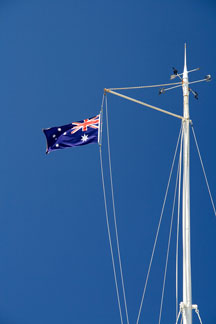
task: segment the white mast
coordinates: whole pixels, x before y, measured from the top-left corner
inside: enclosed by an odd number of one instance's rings
[[[189,96],[188,75],[186,59],[186,44],[185,44],[184,67],[183,78],[182,82],[183,94],[184,105],[183,114],[185,119],[183,122],[183,185],[182,218],[182,225],[183,247],[183,301],[181,304],[183,320],[183,324],[192,324],[192,299],[191,276],[191,258],[190,235],[190,146],[189,139],[190,141],[189,130],[190,124],[189,113]]]
[[[185,43],[184,60],[184,72],[179,75],[177,70],[173,67],[173,75],[171,75],[171,80],[178,77],[183,81],[172,84],[166,84],[145,86],[104,89],[104,94],[109,93],[139,104],[174,117],[182,119],[183,131],[183,177],[182,210],[182,231],[183,253],[183,300],[180,304],[180,309],[176,320],[176,324],[182,314],[183,324],[192,324],[192,309],[196,312],[201,324],[202,324],[197,305],[192,305],[192,295],[191,272],[191,255],[190,232],[190,133],[190,126],[189,103],[189,95],[191,91],[197,100],[199,95],[188,86],[192,84],[205,81],[211,81],[211,75],[206,75],[204,79],[194,81],[189,83],[188,76],[189,73],[199,70],[199,68],[193,69],[189,71],[187,69],[186,54],[186,45]],[[182,87],[183,91],[183,117],[164,110],[132,98],[121,94],[113,90],[135,89],[168,86],[173,85],[168,88],[160,88],[159,94],[165,93],[167,91],[175,88]],[[141,312],[147,284],[152,262],[152,258],[149,266],[146,282],[143,293],[136,324],[140,323],[139,322]],[[202,161],[201,162],[210,196],[215,214],[216,214],[215,208],[209,188]],[[155,244],[153,250],[152,257],[153,258],[155,248],[157,240],[157,235],[156,237]],[[201,157],[197,146],[199,156]]]

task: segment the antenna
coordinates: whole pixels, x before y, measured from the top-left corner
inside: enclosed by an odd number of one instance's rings
[[[184,72],[180,73],[178,73],[178,70],[174,67],[172,67],[173,71],[173,73],[172,75],[171,73],[170,80],[174,80],[177,76],[183,83],[183,78]],[[189,85],[196,83],[205,82],[203,81],[208,82],[212,80],[212,78],[210,74],[208,74],[202,79],[190,82],[188,82],[188,86]],[[160,88],[159,91],[159,95],[163,94],[168,91],[177,88],[182,87],[182,84],[180,84],[176,86],[172,86],[168,88]],[[189,88],[189,92],[193,94],[194,98],[198,100],[198,93],[190,87]],[[186,43],[185,45],[185,49],[184,66],[184,71],[186,67],[186,71],[187,70],[186,53]],[[200,68],[197,68],[187,71],[187,75],[188,74],[192,72],[195,72],[200,70]]]

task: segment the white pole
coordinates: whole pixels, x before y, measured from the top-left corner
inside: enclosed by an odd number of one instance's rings
[[[183,302],[182,308],[183,324],[192,324],[192,299],[191,276],[191,259],[190,236],[190,149],[189,122],[189,98],[188,75],[186,59],[186,43],[185,45],[184,69],[183,76],[183,82],[182,86],[183,90],[184,108],[183,114],[185,119],[183,122],[183,138],[184,136],[183,145],[183,185],[182,220],[182,225],[183,247]]]

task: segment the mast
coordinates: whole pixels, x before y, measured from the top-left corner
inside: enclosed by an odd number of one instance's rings
[[[191,258],[190,235],[190,142],[190,138],[189,129],[190,125],[189,106],[189,97],[188,74],[186,58],[186,45],[185,43],[184,64],[184,68],[182,84],[183,94],[183,115],[185,119],[183,122],[183,189],[182,212],[182,219],[183,253],[183,295],[182,310],[183,324],[192,324],[192,298],[191,275]]]
[[[192,310],[195,310],[200,321],[201,324],[202,322],[199,314],[198,305],[192,305],[192,294],[191,271],[191,254],[190,231],[190,123],[191,123],[189,111],[189,96],[190,92],[194,95],[195,99],[198,99],[198,93],[189,88],[189,84],[199,83],[205,81],[211,81],[211,74],[206,75],[204,79],[189,82],[188,78],[188,74],[199,70],[199,68],[193,69],[189,71],[187,70],[186,51],[186,45],[185,43],[184,56],[184,71],[180,75],[177,70],[173,66],[173,73],[170,78],[172,80],[177,77],[181,78],[181,82],[170,84],[166,84],[145,86],[103,89],[105,95],[109,93],[144,106],[180,119],[182,119],[183,141],[183,179],[182,202],[182,234],[183,256],[183,300],[180,304],[180,309],[176,320],[176,324],[182,314],[183,324],[192,324]],[[151,105],[124,95],[112,90],[124,90],[146,88],[151,88],[153,87],[163,87],[159,90],[159,94],[165,93],[167,91],[175,88],[182,87],[183,93],[183,116],[177,115],[160,108]],[[148,273],[143,293],[136,324],[140,323],[139,322],[149,274],[151,269],[152,259],[151,260],[148,271]],[[198,147],[197,145],[198,152],[205,177],[210,196],[215,214],[216,214],[216,210],[212,199],[204,169]],[[152,256],[153,259],[154,251],[157,240],[156,238]],[[163,88],[170,85],[172,87]],[[159,323],[161,316],[161,312],[160,314]],[[192,129],[194,134],[193,127]]]

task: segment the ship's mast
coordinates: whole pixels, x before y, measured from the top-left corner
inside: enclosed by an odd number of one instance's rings
[[[145,86],[104,89],[104,94],[109,93],[139,104],[182,120],[183,138],[183,176],[182,209],[182,231],[183,253],[183,300],[180,304],[180,309],[176,320],[176,324],[182,314],[183,324],[192,324],[192,309],[196,312],[200,322],[202,324],[197,305],[192,305],[192,295],[191,272],[191,255],[190,232],[190,123],[191,123],[189,111],[189,96],[190,92],[194,95],[195,99],[198,99],[198,93],[189,88],[189,84],[199,83],[205,81],[211,81],[211,75],[206,75],[204,79],[189,82],[188,78],[188,74],[199,70],[199,68],[193,69],[189,71],[187,70],[186,51],[186,45],[185,43],[184,60],[184,71],[180,75],[177,70],[173,67],[173,75],[169,78],[172,80],[178,76],[183,81],[172,84],[166,84]],[[183,116],[177,115],[162,109],[132,98],[112,90],[128,90],[146,88],[151,88],[153,87],[163,87],[159,90],[159,94],[165,93],[167,91],[175,88],[182,87],[183,93]],[[138,324],[140,317],[147,284],[152,262],[152,258],[148,269],[148,273],[142,297],[138,315],[136,324]],[[157,233],[155,243],[153,250],[152,257],[153,258],[155,246],[156,246],[158,231]],[[216,215],[214,204],[209,190],[210,196],[215,214]],[[201,164],[205,175],[204,167],[201,160]],[[206,176],[205,177],[208,189],[209,187]],[[166,85],[171,87],[165,89]],[[200,156],[199,149],[198,150],[199,157]],[[193,127],[192,129],[194,134]],[[161,312],[160,317],[161,319]]]
[[[183,114],[185,119],[183,122],[183,190],[182,213],[182,225],[183,247],[183,297],[182,308],[183,324],[192,324],[192,298],[191,275],[191,258],[190,235],[190,141],[190,137],[189,130],[190,126],[189,109],[189,97],[188,74],[186,58],[186,44],[185,44],[184,67],[183,77],[182,81],[183,95]]]

